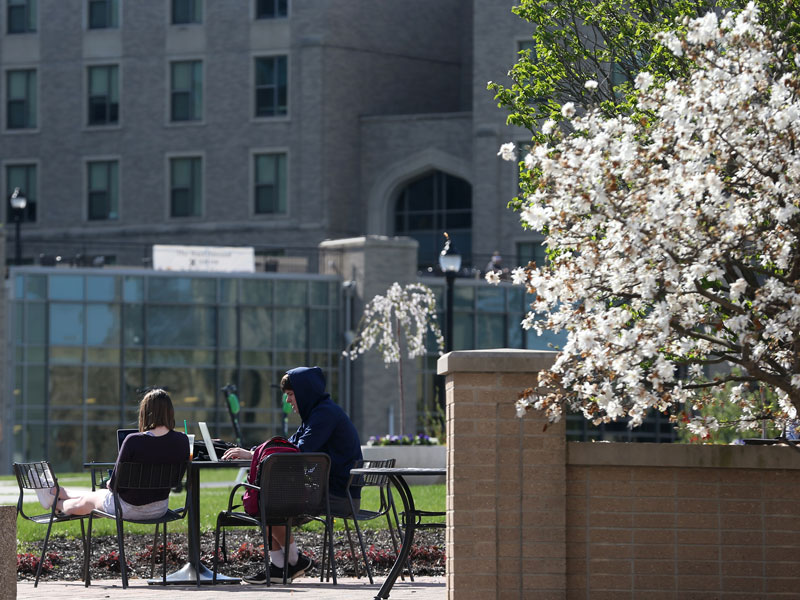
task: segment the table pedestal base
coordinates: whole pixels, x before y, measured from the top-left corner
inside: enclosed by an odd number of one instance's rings
[[[181,569],[167,575],[166,580],[167,585],[198,585],[198,579],[194,569],[190,562],[186,562]],[[213,584],[213,572],[201,563],[199,577],[199,584]],[[240,584],[241,578],[230,577],[218,573],[216,583],[221,583]],[[149,585],[160,585],[164,583],[161,577],[147,580]]]

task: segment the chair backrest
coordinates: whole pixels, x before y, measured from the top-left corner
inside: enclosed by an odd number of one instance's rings
[[[179,485],[187,466],[187,462],[175,463],[147,463],[123,462],[115,466],[113,482],[113,490],[126,489],[162,489],[173,488]]]
[[[330,463],[330,457],[324,453],[276,453],[268,456],[261,462],[261,472],[259,500],[260,515],[268,522],[303,516],[315,516],[327,514],[328,508],[328,494]]]
[[[387,475],[373,474],[367,474],[365,475],[358,475],[351,477],[350,486],[357,487],[366,487],[370,486],[387,487],[389,480]],[[361,460],[356,462],[353,468],[390,468],[394,467],[397,459],[391,458],[382,460]]]
[[[48,461],[40,461],[29,463],[14,463],[13,468],[20,490],[25,489],[41,489],[52,488],[57,485],[57,479]]]

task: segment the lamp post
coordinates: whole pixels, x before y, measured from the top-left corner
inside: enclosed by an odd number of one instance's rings
[[[457,274],[461,267],[461,256],[457,251],[453,245],[449,236],[445,231],[444,235],[446,239],[444,246],[439,255],[439,265],[445,276],[446,280],[446,303],[445,326],[445,353],[451,352],[453,348],[453,299],[454,281]]]
[[[19,187],[16,187],[10,197],[10,204],[13,211],[15,223],[15,264],[18,266],[22,264],[21,241],[21,234],[20,229],[22,220],[24,215],[24,211],[27,205],[27,199]]]

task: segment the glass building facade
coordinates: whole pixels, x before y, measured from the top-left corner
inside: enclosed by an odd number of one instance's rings
[[[4,429],[11,434],[13,461],[49,458],[57,470],[77,470],[84,461],[112,461],[116,455],[116,436],[109,434],[116,428],[136,427],[138,402],[147,387],[168,388],[175,407],[177,427],[206,420],[214,436],[231,441],[235,438],[222,388],[228,384],[236,384],[241,405],[240,422],[244,446],[252,445],[299,424],[295,414],[285,423],[278,383],[287,369],[300,365],[318,365],[326,372],[328,390],[336,401],[344,397],[342,355],[344,335],[342,279],[336,276],[272,273],[247,275],[191,274],[146,270],[21,267],[12,269],[9,341],[13,426]],[[564,343],[565,334],[540,336],[519,326],[532,300],[521,287],[506,283],[491,287],[482,280],[459,278],[454,287],[454,350],[501,348],[550,349]],[[648,419],[642,428],[630,431],[623,422],[595,428],[579,415],[570,415],[567,424],[568,439],[614,439],[630,441],[673,441],[672,426],[659,416]],[[428,356],[417,360],[418,428],[429,431],[441,425],[444,380],[435,374],[438,355],[431,335]],[[439,325],[445,322],[445,280],[425,276],[419,280],[433,289],[437,299]]]
[[[13,460],[49,457],[56,469],[75,469],[88,460],[112,460],[116,454],[116,437],[108,433],[115,428],[136,426],[138,401],[146,387],[164,387],[170,391],[176,411],[176,423],[207,421],[214,435],[227,439],[235,438],[221,388],[230,382],[238,387],[241,404],[240,423],[245,444],[254,444],[284,430],[278,383],[285,370],[304,363],[322,366],[328,377],[328,389],[336,399],[341,345],[341,279],[331,276],[274,274],[265,275],[179,274],[154,271],[31,268],[13,271],[10,333],[13,400]]]

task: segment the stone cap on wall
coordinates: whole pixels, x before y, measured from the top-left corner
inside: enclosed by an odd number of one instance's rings
[[[665,444],[649,443],[568,442],[567,447],[567,464],[573,466],[673,467],[702,468],[776,469],[800,470],[800,452],[786,445],[708,445],[669,443]]]
[[[473,372],[518,373],[535,372],[547,369],[553,364],[557,351],[515,349],[491,349],[456,351],[448,353],[440,357],[437,362],[437,374],[446,375],[456,372],[468,373]]]

